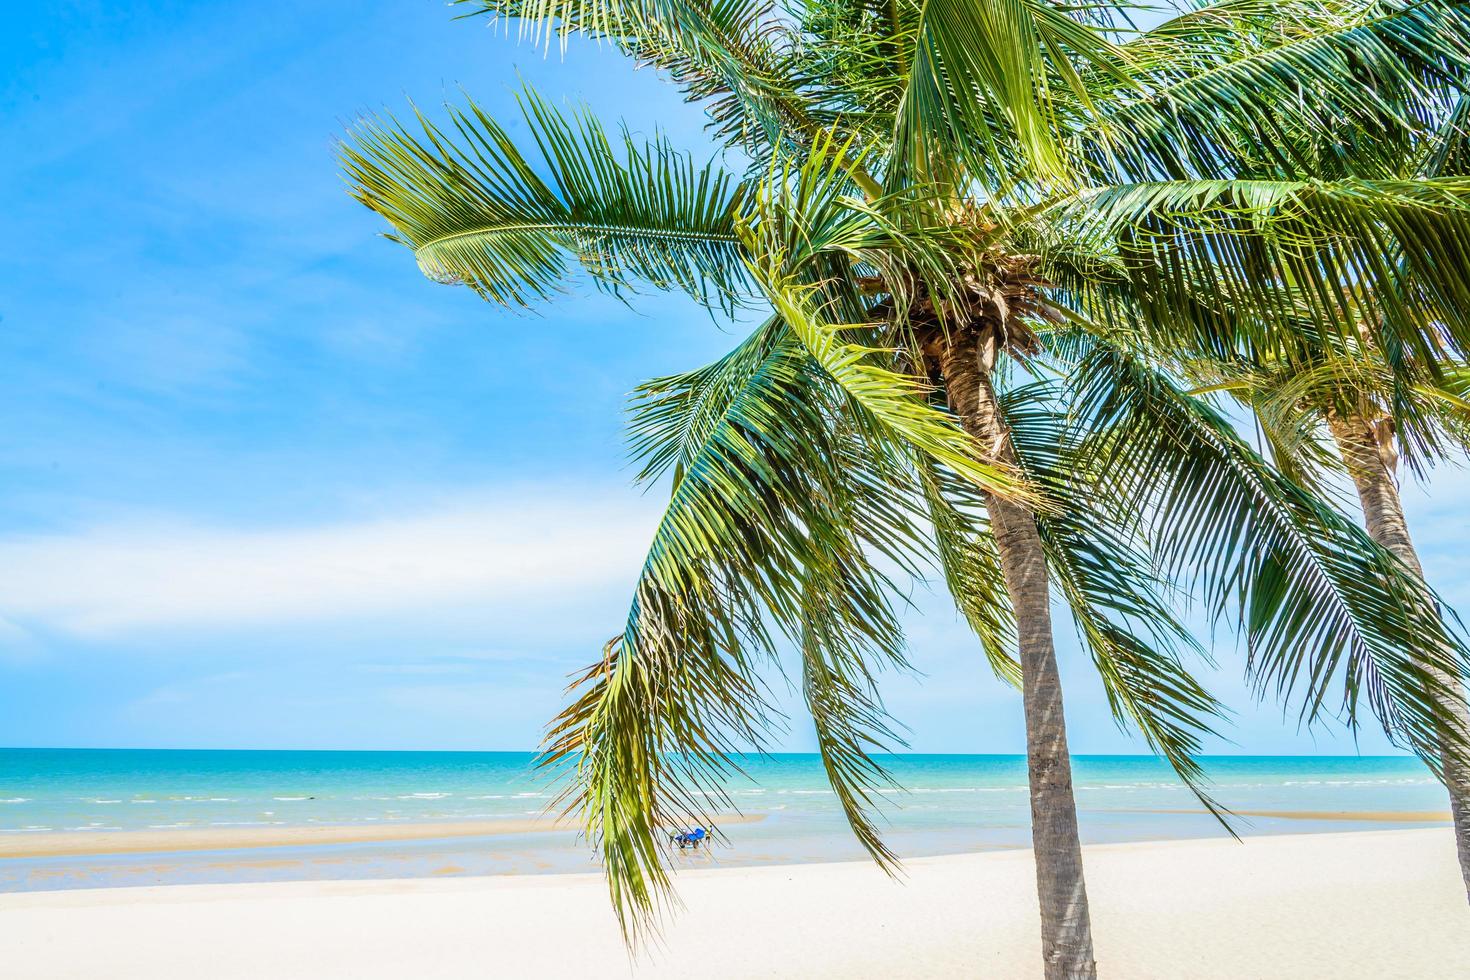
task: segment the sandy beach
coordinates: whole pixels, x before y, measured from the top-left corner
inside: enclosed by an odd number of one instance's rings
[[[1029,852],[1004,851],[913,860],[903,881],[890,881],[869,865],[845,863],[685,872],[679,879],[684,906],[659,949],[628,962],[597,875],[512,876],[468,879],[282,883],[129,888],[0,895],[7,975],[28,978],[210,978],[595,977],[1036,977],[1037,923]],[[1103,845],[1086,848],[1100,969],[1110,978],[1420,978],[1470,975],[1470,911],[1457,875],[1447,829],[1253,837],[1242,843],[1219,839]]]

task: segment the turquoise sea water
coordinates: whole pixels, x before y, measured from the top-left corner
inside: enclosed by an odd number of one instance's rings
[[[40,833],[477,821],[521,821],[543,813],[557,787],[533,770],[531,753],[201,751],[0,749],[0,838]],[[266,878],[365,877],[590,870],[592,857],[570,832],[539,832],[415,842],[262,848],[182,854],[0,859],[0,890]],[[1445,810],[1443,790],[1415,759],[1392,757],[1215,757],[1204,760],[1219,802],[1243,814],[1236,828],[1245,834],[1424,826],[1424,821],[1393,817]],[[901,788],[884,792],[883,818],[896,851],[907,856],[1026,845],[1029,814],[1024,759],[1019,756],[903,755],[885,760]],[[745,759],[746,778],[732,779],[729,796],[755,822],[726,824],[727,845],[685,860],[696,863],[777,863],[859,857],[814,754]],[[1097,841],[1203,836],[1224,833],[1184,789],[1158,759],[1136,756],[1079,756],[1073,763],[1084,838]]]

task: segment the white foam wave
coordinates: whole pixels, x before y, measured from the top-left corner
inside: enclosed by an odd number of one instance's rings
[[[1436,781],[1430,778],[1404,778],[1392,779],[1383,778],[1367,780],[1293,780],[1285,781],[1280,785],[1287,786],[1314,786],[1318,785],[1335,786],[1424,785],[1434,785]]]

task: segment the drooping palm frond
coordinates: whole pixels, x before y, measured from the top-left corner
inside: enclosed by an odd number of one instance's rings
[[[1119,85],[1129,84],[1116,48],[1100,31],[1071,17],[1065,10],[1044,0],[925,0],[915,35],[908,80],[896,114],[889,184],[912,180],[948,179],[960,167],[992,191],[1010,186],[1018,166],[1034,177],[1058,179],[1068,168],[1059,136],[1059,103],[1078,111],[1088,106],[1088,94],[1077,70],[1085,65],[1110,76]]]
[[[1367,0],[1289,0],[1281,4],[1247,0],[1229,0],[1188,13],[1123,46],[1133,85],[1121,90],[1106,76],[1096,84],[1119,97],[1097,96],[1098,114],[1079,132],[1084,152],[1113,180],[1261,177],[1382,177],[1391,174],[1407,152],[1405,138],[1433,126],[1452,100],[1470,86],[1470,7],[1458,2],[1380,3]],[[1311,144],[1301,136],[1333,132],[1336,142]],[[1346,171],[1334,158],[1350,149],[1354,165]]]
[[[838,550],[829,552],[825,562],[812,564],[807,570],[808,582],[800,640],[802,689],[828,781],[855,837],[884,870],[891,872],[897,867],[897,857],[882,838],[873,816],[876,792],[897,786],[888,772],[873,756],[888,751],[903,744],[882,704],[872,662],[876,658],[891,666],[907,667],[900,630],[876,636],[868,623],[894,623],[887,609],[870,618],[851,621],[858,604],[832,604],[832,595],[878,595],[846,584],[854,557],[861,568],[865,559]]]
[[[994,539],[989,533],[983,494],[974,485],[928,459],[919,459],[914,469],[927,509],[925,516],[932,527],[935,555],[945,585],[959,611],[982,644],[987,661],[998,678],[1018,688],[1021,682],[1020,666],[1015,656],[1015,623]]]
[[[1333,490],[1327,475],[1339,469],[1340,461],[1321,441],[1321,417],[1302,396],[1293,397],[1293,368],[1290,362],[1250,362],[1243,358],[1219,362],[1208,358],[1184,358],[1181,375],[1195,384],[1189,393],[1198,396],[1224,394],[1251,408],[1263,448],[1263,453],[1282,476],[1320,498],[1329,499]],[[1348,366],[1353,362],[1337,357],[1328,366]]]
[[[870,681],[875,662],[902,668],[902,634],[888,599],[893,589],[871,560],[911,536],[908,506],[885,481],[857,482],[842,470],[853,461],[843,433],[844,398],[780,319],[772,319],[725,359],[700,372],[654,384],[635,404],[634,445],[649,474],[672,468],[678,475],[646,559],[624,631],[574,686],[575,698],[549,732],[546,765],[574,767],[564,804],[583,815],[588,834],[601,852],[619,919],[631,936],[650,920],[669,886],[659,846],[664,831],[693,822],[713,825],[715,811],[731,804],[724,787],[740,750],[762,745],[773,721],[760,673],[784,638],[802,651],[804,686],[818,725],[819,745],[849,819],[880,861],[889,859],[867,814],[871,790],[884,778],[870,751],[893,740]]]
[[[947,466],[989,492],[1013,499],[1035,500],[1024,479],[1004,465],[984,460],[971,439],[954,420],[928,404],[929,385],[923,380],[895,369],[892,352],[845,341],[843,335],[873,336],[871,324],[833,324],[824,315],[819,299],[819,285],[798,282],[781,271],[781,255],[772,255],[766,267],[752,265],[752,272],[780,317],[822,370],[893,437],[909,444],[918,452]],[[878,356],[887,354],[886,363]]]
[[[1309,724],[1330,710],[1335,686],[1348,724],[1356,726],[1363,697],[1395,743],[1412,748],[1436,769],[1445,704],[1459,697],[1426,672],[1426,665],[1450,677],[1460,676],[1470,662],[1463,644],[1449,634],[1425,585],[1352,523],[1274,472],[1210,406],[1181,392],[1167,377],[1120,351],[1099,345],[1075,371],[1076,401],[1086,409],[1095,440],[1102,481],[1119,500],[1147,515],[1156,531],[1154,549],[1170,576],[1202,587],[1215,613],[1238,623],[1249,649],[1248,669],[1259,689],[1301,701],[1300,717]]]
[[[1134,538],[1142,516],[1111,497],[1108,484],[1094,482],[1093,468],[1079,446],[1073,444],[1073,425],[1064,415],[1065,401],[1055,382],[1041,381],[1007,391],[1001,398],[1013,445],[1026,473],[1058,503],[1036,517],[1050,573],[1102,680],[1115,719],[1121,728],[1136,727],[1150,747],[1161,755],[1206,808],[1224,823],[1224,811],[1205,789],[1203,771],[1196,758],[1205,738],[1217,734],[1214,724],[1225,710],[1188,671],[1182,658],[1185,652],[1206,661],[1203,651],[1176,618],[1161,594],[1166,585],[1151,571]]]
[[[1201,236],[1189,244],[1199,259],[1191,268],[1208,271],[1208,280],[1177,275],[1178,257],[1167,247],[1174,227],[1159,242],[1124,219],[1115,246],[1064,242],[1080,254],[1050,255],[1050,273],[1065,286],[1063,303],[1086,311],[1091,322],[1066,334],[1074,340],[1098,336],[1175,371],[1200,391],[1228,393],[1249,408],[1279,470],[1291,480],[1319,495],[1330,490],[1325,473],[1342,469],[1338,454],[1322,442],[1323,422],[1330,411],[1393,418],[1402,460],[1416,472],[1462,444],[1463,418],[1452,400],[1435,397],[1463,354],[1440,309],[1437,289],[1425,288],[1424,277],[1455,275],[1457,266],[1470,264],[1451,247],[1438,250],[1438,257],[1456,267],[1404,261],[1403,251],[1361,276],[1354,271],[1352,255],[1373,249],[1353,240],[1358,231],[1333,232],[1334,214],[1313,214],[1311,231],[1301,236],[1296,214],[1311,205],[1297,200],[1280,209],[1235,210],[1225,198],[1222,216],[1202,217],[1186,196],[1160,222],[1190,224]],[[1464,221],[1463,190],[1455,189],[1449,202],[1428,203],[1453,228]],[[1411,201],[1386,208],[1425,206],[1444,186],[1411,181],[1387,187],[1412,187]],[[1175,272],[1148,269],[1155,257],[1176,264]],[[1166,279],[1172,301],[1159,303],[1155,286]],[[1313,251],[1326,258],[1298,279],[1297,272],[1312,260]],[[1370,203],[1356,217],[1358,229],[1372,222]],[[1347,267],[1350,282],[1333,281],[1333,268]],[[1344,188],[1337,183],[1312,185],[1335,193]],[[1205,212],[1216,205],[1204,194]]]
[[[521,33],[547,44],[553,35],[567,36],[574,33],[616,43],[640,64],[649,64],[668,72],[690,100],[705,104],[717,137],[725,146],[737,146],[760,160],[787,143],[805,143],[823,126],[802,88],[804,74],[797,51],[783,41],[782,21],[769,2],[751,3],[740,0],[545,0],[455,0],[471,11],[464,16],[485,15],[519,21]]]
[[[1392,364],[1374,348],[1361,345],[1350,355],[1335,353],[1314,362],[1270,363],[1239,372],[1235,383],[1223,388],[1251,410],[1279,453],[1294,461],[1293,472],[1303,472],[1308,486],[1326,487],[1325,473],[1343,471],[1343,460],[1324,443],[1326,424],[1330,415],[1355,415],[1373,421],[1391,421],[1396,458],[1418,476],[1425,476],[1429,465],[1451,459],[1466,449],[1470,406],[1457,389],[1455,379],[1461,369],[1453,362],[1437,365],[1436,378]],[[1196,375],[1219,374],[1219,366],[1209,361],[1196,366]]]
[[[679,288],[710,305],[728,307],[751,288],[743,280],[736,225],[745,190],[712,161],[700,166],[660,138],[641,146],[626,133],[615,142],[587,112],[565,115],[528,89],[521,99],[525,124],[540,156],[534,163],[515,145],[505,128],[474,102],[448,108],[453,134],[418,114],[422,135],[415,135],[393,119],[364,122],[341,148],[342,163],[358,200],[382,215],[397,230],[393,238],[412,249],[424,274],[438,281],[463,284],[496,303],[521,306],[549,297],[568,277],[567,257],[575,257],[600,287],[618,293],[638,279],[661,288]]]
[[[1182,339],[1201,350],[1224,341],[1223,355],[1242,334],[1254,349],[1292,353],[1292,338],[1305,327],[1345,343],[1357,341],[1365,328],[1382,347],[1401,346],[1423,365],[1435,365],[1446,355],[1446,342],[1470,350],[1470,248],[1470,181],[1462,177],[1395,181],[1178,181],[1093,188],[1058,203],[1051,216],[1075,223],[1076,233],[1119,262],[1118,272],[1129,280],[1146,325],[1157,329],[1161,343]]]

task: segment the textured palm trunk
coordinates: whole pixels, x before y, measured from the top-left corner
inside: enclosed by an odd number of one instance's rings
[[[1059,674],[1053,642],[1047,567],[1034,516],[1027,508],[992,496],[987,506],[1017,624],[1027,742],[1033,843],[1041,917],[1042,943],[1046,980],[1078,980],[1096,977],[1088,900],[1086,893]],[[994,342],[978,342],[969,332],[951,337],[938,356],[949,401],[967,431],[994,461],[1012,463],[1016,460],[989,375],[994,362]]]
[[[1350,471],[1360,499],[1368,532],[1372,539],[1399,558],[1422,578],[1423,570],[1410,536],[1395,480],[1396,461],[1391,434],[1371,424],[1360,415],[1330,417],[1329,424],[1341,455]],[[1443,748],[1450,739],[1441,741],[1441,759],[1450,800],[1452,817],[1462,878],[1470,901],[1470,772]],[[1470,733],[1470,716],[1463,699],[1445,699],[1444,707],[1461,733]],[[1461,680],[1435,671],[1448,690],[1462,690]]]

